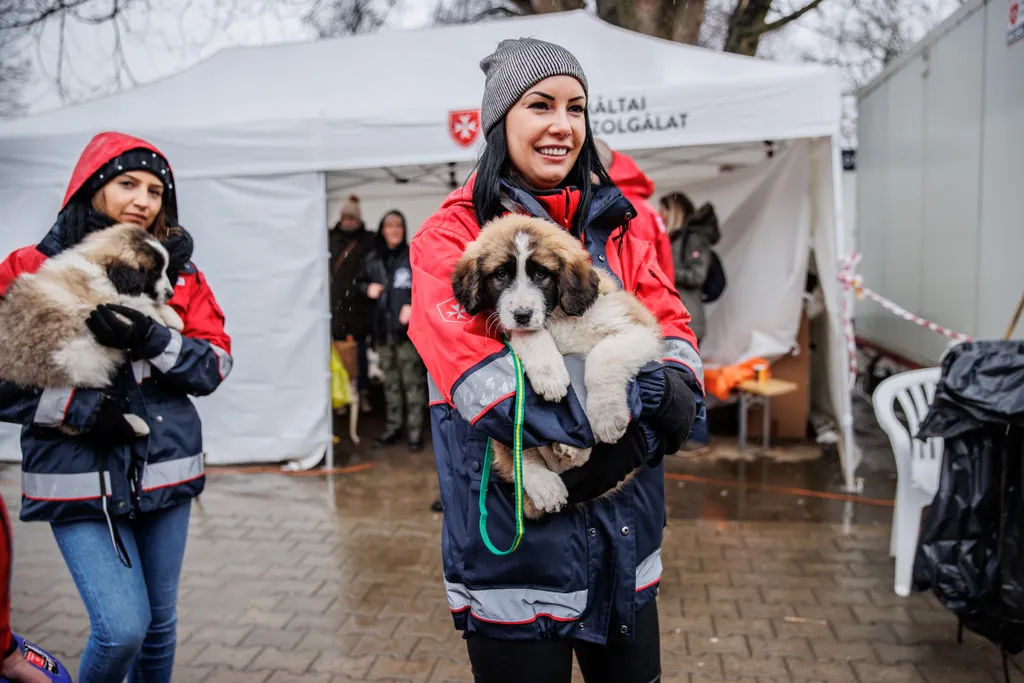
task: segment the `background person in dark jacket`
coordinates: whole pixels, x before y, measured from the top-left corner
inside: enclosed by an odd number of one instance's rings
[[[370,408],[368,392],[370,387],[367,351],[371,342],[368,337],[372,332],[372,324],[374,305],[357,286],[364,269],[366,258],[375,245],[375,236],[366,229],[362,219],[359,198],[352,194],[341,207],[339,222],[330,230],[329,244],[331,261],[330,274],[330,296],[332,319],[332,337],[334,341],[344,341],[350,334],[358,344],[358,389],[360,393],[360,406],[366,413]]]
[[[661,197],[659,209],[673,246],[674,272],[675,284],[685,307],[691,317],[690,326],[700,344],[706,335],[706,317],[702,294],[702,288],[707,277],[710,264],[712,247],[717,244],[720,238],[718,219],[711,204],[707,202],[695,210],[692,202],[684,193],[676,192]]]
[[[403,423],[403,402],[409,449],[417,452],[423,448],[423,425],[427,408],[426,371],[422,361],[407,335],[409,321],[411,316],[412,282],[405,216],[401,212],[394,210],[386,213],[379,224],[375,248],[367,257],[363,275],[359,282],[359,290],[376,303],[373,319],[373,332],[383,375],[387,414],[385,432],[374,442],[378,446],[389,445],[397,442],[401,435]]]

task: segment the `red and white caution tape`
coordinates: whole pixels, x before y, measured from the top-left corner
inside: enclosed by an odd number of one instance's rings
[[[845,291],[853,291],[857,299],[867,297],[901,318],[927,328],[957,342],[966,342],[973,341],[971,337],[954,331],[912,313],[864,286],[862,277],[854,272],[861,258],[861,254],[854,252],[841,260],[838,278]],[[852,320],[852,311],[848,310],[847,297],[842,296],[842,312],[848,352],[850,356],[850,373],[851,387],[856,382],[856,346]]]

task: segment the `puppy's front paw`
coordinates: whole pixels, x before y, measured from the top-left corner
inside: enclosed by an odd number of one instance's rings
[[[626,430],[631,418],[627,403],[624,396],[618,395],[601,395],[592,393],[588,398],[587,410],[592,429],[598,442],[607,443],[615,443],[622,437]]]
[[[137,415],[127,413],[124,414],[124,418],[132,428],[137,436],[146,436],[150,434],[150,429],[145,421]]]
[[[552,444],[552,450],[556,457],[558,457],[565,469],[569,469],[581,466],[589,460],[591,448],[578,448],[564,444]]]
[[[175,312],[173,308],[165,305],[160,307],[161,318],[162,318],[165,326],[169,328],[180,332],[184,326],[183,322],[179,315]]]
[[[551,513],[560,511],[567,501],[568,492],[560,477],[552,471],[544,469],[534,469],[528,473],[524,473],[523,485],[526,493],[538,509]]]
[[[547,401],[557,402],[562,400],[567,394],[570,383],[569,373],[560,357],[558,363],[545,364],[536,368],[532,368],[528,376],[533,390]]]

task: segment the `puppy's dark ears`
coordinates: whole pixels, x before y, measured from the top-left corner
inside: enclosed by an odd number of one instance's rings
[[[559,305],[565,314],[571,316],[581,316],[591,306],[596,302],[599,294],[599,276],[592,264],[585,258],[575,258],[563,262],[558,278]]]
[[[482,289],[483,272],[478,260],[465,253],[457,263],[452,275],[452,287],[456,300],[466,311],[470,315],[476,315],[481,309],[483,304]]]
[[[134,268],[122,263],[116,263],[107,266],[107,274],[117,291],[122,294],[133,295],[140,295],[145,292],[148,281],[147,273],[141,268]]]

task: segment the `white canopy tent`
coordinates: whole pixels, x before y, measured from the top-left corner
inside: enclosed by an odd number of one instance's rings
[[[196,262],[205,272],[227,316],[235,358],[233,375],[213,396],[197,401],[204,418],[208,462],[212,464],[315,459],[331,444],[328,353],[327,226],[335,214],[326,210],[354,191],[364,197],[364,216],[372,228],[378,208],[404,207],[414,227],[434,209],[451,186],[463,182],[481,149],[477,115],[484,79],[478,62],[506,37],[533,36],[562,44],[578,57],[590,81],[590,112],[595,132],[616,149],[630,152],[664,191],[683,187],[715,203],[726,235],[719,247],[731,280],[728,291],[712,311],[706,359],[730,364],[755,354],[783,354],[795,338],[809,250],[816,252],[830,319],[830,396],[845,435],[841,450],[848,485],[858,464],[851,436],[848,366],[836,272],[838,256],[844,252],[839,183],[840,77],[832,70],[810,65],[784,65],[667,42],[619,29],[583,11],[298,44],[228,49],[177,75],[115,96],[0,125],[0,253],[35,242],[51,224],[76,158],[92,134],[115,129],[149,139],[166,153],[177,174],[181,222],[196,236]],[[0,431],[0,458],[19,458],[14,430]],[[706,172],[725,163],[741,165],[727,176]],[[764,160],[765,140],[778,142],[773,159]]]

